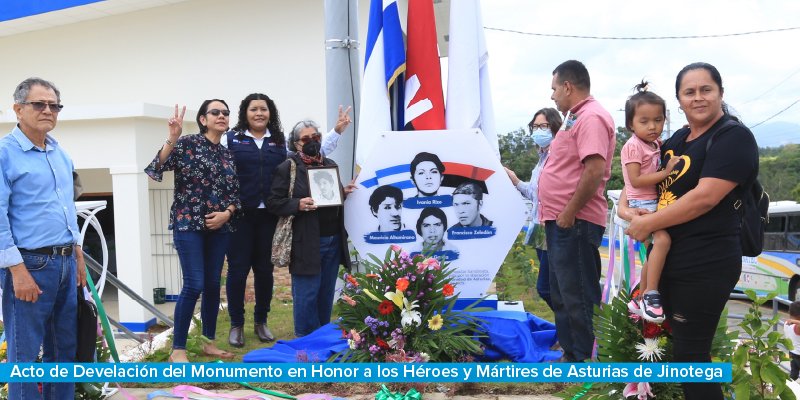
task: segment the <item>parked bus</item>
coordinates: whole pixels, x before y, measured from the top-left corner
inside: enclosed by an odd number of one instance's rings
[[[771,292],[776,292],[779,297],[792,301],[799,300],[798,293],[800,286],[800,204],[793,201],[770,202],[769,213],[769,219],[766,229],[764,241],[764,250],[758,257],[742,257],[742,272],[736,290],[752,289],[761,295]]]

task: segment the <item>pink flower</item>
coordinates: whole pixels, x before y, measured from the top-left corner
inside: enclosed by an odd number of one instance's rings
[[[394,251],[396,253],[400,253],[402,251],[402,247],[398,245],[394,244],[393,243],[390,247],[392,251]]]
[[[638,383],[628,383],[625,387],[623,391],[623,397],[637,396],[637,400],[648,400],[651,396],[655,397],[651,390],[650,384],[646,382],[642,382]]]
[[[396,352],[392,353],[387,353],[386,357],[386,361],[391,362],[411,362],[415,361],[415,359],[407,356],[404,350],[401,349]]]
[[[423,262],[418,262],[416,265],[416,272],[419,273],[423,273],[426,269],[426,264]]]
[[[357,343],[361,341],[361,338],[359,333],[355,329],[351,329],[350,334],[351,332],[352,339]]]
[[[426,258],[417,264],[417,273],[422,273],[426,270],[440,270],[441,266],[439,262],[436,258]]]
[[[341,297],[345,302],[351,306],[351,307],[356,306],[356,301],[349,296],[344,294]]]
[[[439,262],[436,258],[429,258],[423,261],[423,262],[429,270],[440,270],[441,266]]]

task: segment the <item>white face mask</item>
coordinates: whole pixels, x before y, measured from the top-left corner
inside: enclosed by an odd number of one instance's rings
[[[531,131],[531,135],[532,139],[536,145],[542,148],[548,147],[552,141],[553,137],[552,133],[549,128],[542,128]]]

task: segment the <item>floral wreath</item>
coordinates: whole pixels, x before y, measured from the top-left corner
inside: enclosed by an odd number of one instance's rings
[[[443,260],[422,255],[411,256],[399,246],[393,244],[387,251],[383,261],[370,254],[366,264],[366,273],[345,273],[342,277],[345,282],[341,297],[336,305],[339,318],[337,323],[348,343],[348,349],[333,356],[333,360],[352,362],[425,362],[472,361],[475,355],[483,354],[479,340],[484,334],[482,321],[468,312],[473,309],[453,310],[457,298],[456,287],[451,281],[452,271]]]

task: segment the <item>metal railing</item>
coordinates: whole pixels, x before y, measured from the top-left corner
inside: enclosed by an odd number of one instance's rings
[[[106,274],[106,281],[117,288],[119,293],[123,293],[131,298],[148,311],[152,313],[156,318],[170,327],[174,326],[174,321],[152,304],[119,280],[117,277],[111,274]],[[142,344],[144,341],[140,336],[133,332],[123,325],[109,317],[109,322],[120,330],[124,336],[137,341]],[[84,254],[84,259],[87,266],[96,273],[101,274],[104,267],[88,254]]]

